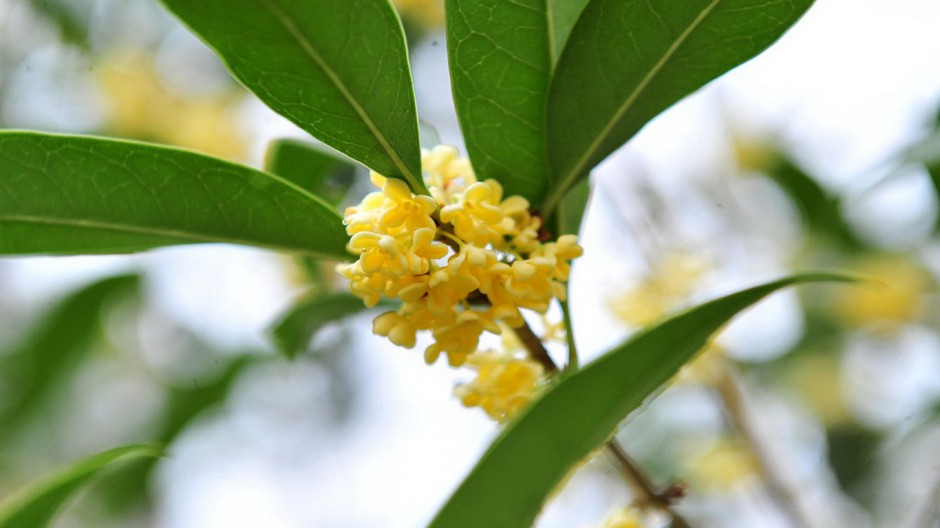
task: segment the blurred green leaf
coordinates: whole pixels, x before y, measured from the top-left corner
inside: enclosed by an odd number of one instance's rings
[[[428,194],[422,178],[416,106],[404,34],[397,15],[388,0],[319,0],[315,2],[292,0],[162,0],[165,5],[217,52],[236,77],[270,107],[328,145],[386,176],[404,179],[415,192]]]
[[[42,408],[41,404],[75,372],[101,332],[101,321],[108,315],[107,310],[119,301],[139,293],[139,275],[122,275],[103,279],[71,293],[49,310],[33,328],[24,332],[26,337],[13,348],[0,355],[0,384],[5,387],[5,396],[0,406],[0,438],[17,432],[23,422]]]
[[[536,207],[547,187],[548,172],[545,145],[545,106],[551,70],[552,26],[549,4],[544,0],[494,1],[466,0],[447,0],[447,45],[453,94],[463,136],[475,172],[481,180],[494,178],[502,184],[507,195],[523,195]]]
[[[875,490],[865,486],[876,470],[879,453],[884,437],[882,433],[861,426],[857,424],[845,424],[826,430],[829,464],[842,489],[862,504],[869,504],[877,498]]]
[[[339,320],[367,309],[363,304],[362,300],[348,293],[337,293],[333,294],[313,295],[303,299],[297,303],[282,316],[272,327],[271,333],[275,344],[280,352],[290,359],[295,358],[306,350],[307,346],[316,333],[326,324]]]
[[[239,376],[250,366],[257,363],[261,356],[254,354],[245,354],[221,365],[216,371],[192,380],[190,384],[166,387],[167,400],[163,411],[156,417],[155,433],[151,435],[159,445],[169,447],[190,424],[205,412],[223,403]],[[153,459],[116,470],[108,479],[108,485],[102,491],[111,511],[120,512],[147,499],[147,483],[159,460]],[[204,345],[196,343],[197,348]]]
[[[355,168],[351,163],[327,152],[308,143],[291,139],[281,139],[270,142],[265,159],[265,171],[280,176],[322,198],[327,202],[338,207],[345,197],[353,181]]]
[[[74,9],[74,2],[59,0],[29,0],[29,4],[39,13],[45,17],[57,27],[63,41],[84,48],[88,48],[88,32],[87,21],[80,11]]]
[[[646,2],[625,2],[621,0],[590,0],[570,35],[554,74],[548,100],[548,149],[552,180],[543,212],[550,214],[571,186],[631,137],[652,118],[685,96],[722,74],[758,54],[781,36],[812,5],[812,0],[654,0]]]
[[[337,259],[349,258],[344,247],[348,239],[337,212],[318,197],[278,177],[246,167],[191,152],[133,142],[86,137],[20,132],[0,132],[0,254],[35,254],[124,253],[168,245],[207,242],[237,243]]]
[[[578,463],[609,439],[620,422],[669,379],[703,346],[712,335],[735,315],[776,290],[795,284],[818,281],[849,281],[845,277],[829,274],[806,274],[793,276],[726,296],[699,306],[636,335],[621,346],[583,368],[559,379],[522,415],[507,426],[434,520],[430,526],[439,528],[530,527],[548,495]]]
[[[821,234],[830,236],[847,248],[858,248],[861,244],[849,227],[847,221],[843,218],[841,203],[838,197],[832,195],[813,178],[786,157],[779,157],[766,168],[766,174],[779,185],[799,209],[809,231],[814,234]]]
[[[55,516],[67,500],[84,484],[103,470],[117,463],[136,459],[161,457],[161,450],[153,446],[134,445],[112,449],[83,459],[39,481],[8,498],[0,507],[0,528],[41,528],[49,526]]]

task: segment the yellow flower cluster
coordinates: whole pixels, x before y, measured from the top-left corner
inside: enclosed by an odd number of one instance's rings
[[[480,351],[469,356],[466,365],[478,371],[475,381],[456,387],[455,394],[466,407],[479,407],[495,420],[503,423],[513,416],[528,403],[536,392],[544,374],[544,367],[534,360],[509,352]]]
[[[381,190],[367,195],[359,205],[346,210],[344,223],[351,238],[347,248],[359,257],[355,263],[338,265],[337,270],[349,280],[351,291],[373,307],[381,297],[401,299],[400,309],[379,315],[373,322],[373,331],[400,346],[414,347],[418,331],[429,331],[435,341],[425,349],[425,359],[429,364],[445,353],[451,366],[461,366],[476,349],[482,332],[501,333],[500,322],[514,328],[523,324],[521,308],[545,314],[554,298],[564,299],[571,260],[583,253],[574,235],[564,235],[554,242],[540,241],[541,219],[530,213],[528,200],[519,196],[504,198],[502,188],[496,180],[477,181],[467,159],[458,158],[454,147],[439,146],[421,157],[431,196],[414,195],[403,181],[373,173],[370,180]]]

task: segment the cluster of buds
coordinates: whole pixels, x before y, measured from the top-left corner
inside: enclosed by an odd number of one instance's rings
[[[545,314],[554,298],[564,300],[571,261],[583,253],[574,235],[563,235],[553,242],[542,241],[542,219],[530,212],[528,200],[520,196],[503,197],[503,189],[496,180],[477,181],[468,160],[458,157],[455,148],[440,146],[422,155],[422,163],[431,196],[413,194],[404,182],[372,173],[371,180],[380,190],[367,195],[359,205],[346,209],[344,223],[351,238],[347,248],[359,257],[355,263],[338,265],[337,270],[349,280],[351,291],[372,307],[383,297],[402,300],[401,308],[377,316],[372,330],[402,347],[413,348],[418,331],[429,331],[434,341],[425,351],[425,360],[431,364],[443,353],[452,366],[461,366],[476,349],[483,331],[500,334],[502,325],[515,328],[524,324],[522,308]]]

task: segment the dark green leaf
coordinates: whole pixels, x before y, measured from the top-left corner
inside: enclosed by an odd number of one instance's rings
[[[243,166],[191,152],[133,142],[24,132],[0,132],[0,254],[37,254],[124,253],[168,245],[207,242],[237,243],[332,258],[349,258],[344,248],[348,239],[338,213],[316,196],[278,177]]]
[[[68,295],[44,315],[35,327],[24,331],[25,338],[0,356],[0,386],[4,387],[5,396],[0,408],[0,444],[4,437],[17,431],[24,420],[42,410],[42,404],[63,382],[71,376],[92,347],[101,329],[101,322],[115,303],[139,292],[139,277],[135,275],[123,275],[103,279]]]
[[[217,52],[235,76],[268,105],[323,142],[385,176],[403,178],[415,192],[428,193],[422,179],[416,107],[404,35],[397,15],[388,0],[176,0],[162,0],[165,5]]]
[[[272,141],[268,148],[265,161],[265,171],[280,176],[320,197],[334,206],[340,205],[353,181],[355,167],[349,162],[302,141],[286,139]]]
[[[848,281],[845,277],[827,274],[809,274],[795,276],[745,290],[701,305],[638,334],[624,344],[582,369],[560,379],[518,419],[508,425],[430,525],[437,528],[527,528],[531,526],[545,499],[571,469],[608,439],[622,420],[676,373],[707,341],[712,335],[735,315],[776,290],[794,284],[815,281]]]
[[[157,447],[136,445],[117,448],[88,457],[41,480],[15,494],[0,505],[0,528],[42,528],[48,526],[66,501],[84,484],[104,469],[119,462],[136,459],[159,457],[162,453]]]
[[[348,293],[335,293],[337,294],[314,295],[300,301],[285,314],[273,326],[271,331],[275,343],[282,354],[292,359],[305,351],[309,342],[313,337],[325,324],[342,319],[366,309],[362,300]]]
[[[839,425],[826,431],[828,460],[841,489],[859,501],[859,504],[870,504],[877,499],[872,488],[866,485],[878,467],[879,452],[883,445],[884,434],[878,431],[866,428],[860,425],[847,423]]]
[[[555,71],[548,99],[548,148],[552,182],[544,208],[547,214],[552,212],[571,185],[588,174],[589,170],[628,140],[648,121],[677,101],[720,75],[758,54],[781,36],[811,6],[812,0],[654,0],[646,2],[627,2],[620,0],[590,0],[573,29]]]
[[[545,145],[545,106],[551,70],[551,19],[545,0],[502,1],[498,0],[447,0],[447,44],[454,100],[468,153],[477,176],[481,179],[496,178],[503,186],[507,195],[523,195],[536,206],[544,195],[548,182]]]

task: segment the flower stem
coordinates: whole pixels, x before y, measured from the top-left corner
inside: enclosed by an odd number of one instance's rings
[[[560,302],[565,330],[565,336],[568,353],[567,362],[565,366],[565,370],[573,370],[579,368],[579,358],[575,342],[568,301],[566,300]],[[564,286],[567,290],[567,285]]]

